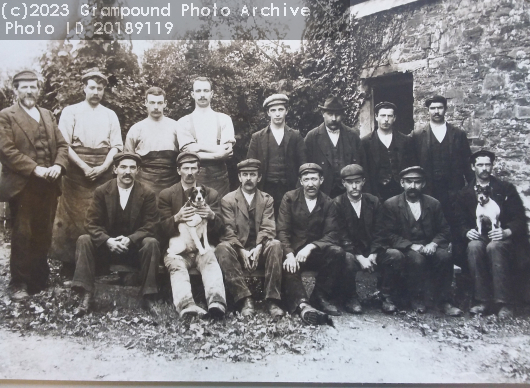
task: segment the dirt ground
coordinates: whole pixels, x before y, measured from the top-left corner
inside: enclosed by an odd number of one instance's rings
[[[8,247],[4,242],[0,248],[0,379],[115,381],[336,382],[397,383],[530,383],[530,328],[528,308],[520,307],[515,319],[500,323],[495,316],[448,319],[436,312],[419,315],[403,312],[390,316],[382,314],[370,295],[375,289],[373,276],[362,276],[362,296],[367,312],[361,316],[345,315],[334,320],[336,326],[312,327],[303,325],[298,317],[287,317],[278,323],[271,322],[263,313],[248,321],[232,313],[224,322],[194,321],[184,324],[178,321],[171,305],[163,302],[155,317],[144,311],[131,311],[117,307],[99,311],[82,318],[71,316],[76,296],[62,286],[53,267],[50,288],[23,304],[11,304],[5,289],[9,278],[8,263]]]

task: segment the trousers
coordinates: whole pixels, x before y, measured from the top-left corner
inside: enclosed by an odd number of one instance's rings
[[[195,304],[193,297],[188,269],[197,268],[201,275],[203,284],[205,289],[205,295],[208,306],[214,302],[218,302],[226,306],[226,298],[222,272],[213,250],[209,250],[203,255],[199,255],[195,252],[178,255],[166,255],[164,259],[164,263],[170,274],[170,279],[174,304],[178,313],[191,305]]]
[[[243,298],[251,296],[251,293],[244,279],[242,266],[238,258],[238,253],[229,243],[225,242],[218,245],[215,251],[215,255],[218,260],[222,270],[228,292],[232,295],[236,303]],[[281,300],[282,261],[283,255],[283,251],[280,243],[277,239],[269,240],[265,243],[259,260],[258,267],[265,267],[265,277],[264,290],[266,299],[272,299]]]
[[[155,238],[149,237],[144,238],[141,243],[141,247],[137,247],[131,242],[128,252],[121,254],[113,254],[104,243],[98,248],[93,242],[89,235],[82,235],[77,239],[75,256],[76,262],[76,267],[72,283],[72,287],[78,287],[90,292],[95,292],[95,277],[98,270],[107,266],[112,263],[115,264],[119,263],[140,267],[140,273],[141,284],[140,295],[155,294],[158,292],[156,281],[156,276],[160,259],[160,252],[159,243]]]

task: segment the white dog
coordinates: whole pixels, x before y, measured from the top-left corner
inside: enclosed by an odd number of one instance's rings
[[[475,191],[478,202],[476,210],[476,218],[478,233],[486,237],[490,230],[499,228],[500,224],[499,222],[500,208],[494,200],[490,198],[491,194],[491,190],[490,186],[475,185]]]
[[[184,252],[192,252],[197,250],[200,255],[204,255],[208,251],[212,249],[209,244],[207,234],[207,225],[208,221],[195,214],[192,220],[184,223],[179,223],[178,227],[179,231],[179,235],[171,238],[169,241],[169,247],[167,251],[168,254],[173,256],[178,255]],[[188,199],[184,206],[184,207],[191,206],[198,208],[204,207],[205,203],[206,190],[204,186],[189,188]],[[201,242],[201,237],[204,241],[204,246]]]

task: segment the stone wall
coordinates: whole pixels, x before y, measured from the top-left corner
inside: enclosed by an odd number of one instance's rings
[[[405,28],[400,44],[396,45],[388,61],[376,69],[366,69],[362,78],[386,75],[395,72],[411,71],[414,78],[414,115],[416,129],[429,121],[427,111],[423,104],[426,97],[435,93],[445,95],[449,100],[447,120],[465,129],[474,147],[487,147],[495,151],[499,157],[495,174],[518,184],[519,190],[529,194],[530,158],[528,152],[530,145],[530,2],[526,0],[436,0],[432,1],[420,1],[383,12],[391,12],[398,17],[406,17]],[[373,121],[370,103],[368,98],[362,109],[358,125],[363,133],[369,132]],[[365,92],[369,92],[366,81],[361,87]]]

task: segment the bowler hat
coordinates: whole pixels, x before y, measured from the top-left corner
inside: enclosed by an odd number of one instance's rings
[[[96,77],[101,79],[105,84],[106,85],[108,84],[108,80],[106,76],[100,71],[98,67],[94,67],[94,68],[89,69],[81,76],[82,81],[84,81],[89,78]]]
[[[176,161],[178,166],[180,166],[184,163],[196,162],[200,162],[200,158],[198,154],[193,152],[181,152],[177,157]]]
[[[400,178],[404,178],[406,176],[414,173],[419,174],[424,178],[425,176],[425,172],[423,168],[419,166],[412,166],[402,170],[399,174]]]
[[[494,153],[486,149],[481,149],[477,151],[470,156],[470,161],[473,165],[474,164],[477,158],[483,156],[489,157],[492,163],[494,162],[495,158],[496,157]]]
[[[312,163],[304,163],[306,164],[302,164],[299,168],[299,176],[301,176],[305,173],[310,172],[316,172],[321,174],[322,175],[323,174],[323,170],[322,169],[318,164]]]
[[[114,155],[113,159],[114,163],[117,163],[124,159],[132,159],[136,161],[138,166],[141,165],[141,156],[136,153],[125,151],[124,152],[120,152]]]
[[[270,96],[264,101],[263,106],[266,110],[268,107],[277,104],[283,104],[287,105],[289,101],[289,98],[284,94],[274,94]]]
[[[37,74],[34,71],[30,70],[24,70],[14,75],[13,79],[13,83],[16,81],[33,81],[38,80]]]
[[[325,101],[323,105],[318,105],[319,108],[324,111],[344,111],[345,107],[343,102],[341,98],[337,96],[329,96]]]
[[[425,107],[429,107],[431,103],[437,102],[440,103],[441,103],[445,106],[443,107],[447,107],[447,99],[444,97],[440,95],[435,95],[425,100]]]
[[[259,171],[261,167],[261,163],[259,160],[255,159],[246,159],[237,164],[237,167],[238,171],[254,171],[258,170]]]
[[[384,101],[379,103],[374,107],[374,111],[377,115],[380,109],[393,109],[394,113],[395,114],[397,110],[397,106],[396,105],[392,103],[387,101]]]
[[[340,174],[342,179],[347,179],[345,178],[356,176],[360,176],[364,177],[364,171],[363,167],[357,164],[351,164],[346,166],[341,170]]]

